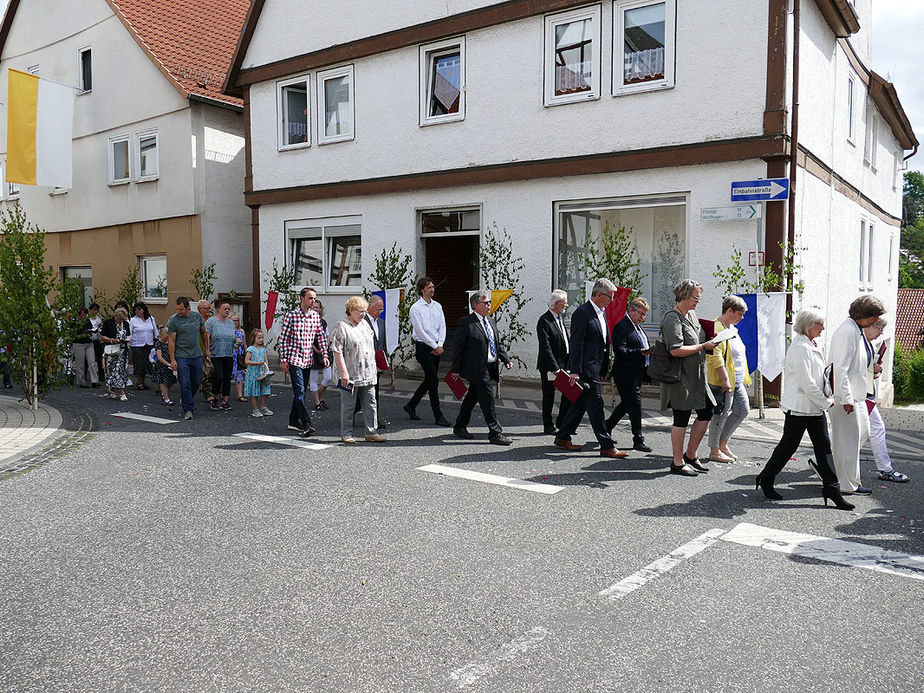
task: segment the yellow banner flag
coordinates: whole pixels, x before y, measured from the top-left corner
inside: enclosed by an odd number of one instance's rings
[[[498,309],[506,300],[512,296],[514,290],[506,289],[501,290],[491,290],[491,307],[490,314],[495,313]]]

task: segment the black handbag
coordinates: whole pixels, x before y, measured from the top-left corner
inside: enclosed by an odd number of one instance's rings
[[[653,380],[668,384],[676,383],[680,381],[681,366],[681,359],[671,356],[666,347],[661,341],[656,341],[652,352],[647,370],[647,374]]]

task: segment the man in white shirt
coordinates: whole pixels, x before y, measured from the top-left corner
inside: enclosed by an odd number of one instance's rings
[[[440,406],[437,374],[440,358],[444,351],[443,346],[446,336],[446,325],[441,305],[433,299],[435,285],[429,277],[421,277],[416,284],[421,298],[411,306],[409,313],[412,329],[412,336],[415,346],[415,355],[423,370],[424,379],[410,400],[403,408],[412,420],[421,419],[416,413],[416,408],[425,393],[429,394],[430,402],[436,425],[450,426],[449,421],[443,416]]]

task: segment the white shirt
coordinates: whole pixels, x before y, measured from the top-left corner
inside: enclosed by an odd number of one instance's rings
[[[102,323],[102,318],[98,315],[95,317],[89,317],[88,319],[90,320],[91,326],[94,331],[92,335],[93,341],[99,341],[100,337],[99,331],[101,327]]]
[[[446,327],[444,315],[440,304],[432,299],[429,303],[422,297],[411,306],[409,315],[412,326],[412,338],[416,341],[425,343],[433,349],[442,347],[446,336]]]
[[[605,313],[605,309],[599,308],[596,304],[592,302],[592,304],[595,309],[597,313],[597,317],[599,321],[601,327],[601,331],[604,337],[604,341],[608,343],[608,328]]]
[[[562,314],[558,314],[550,310],[551,315],[552,314],[557,326],[561,333],[564,341],[565,346],[566,354],[570,352],[569,340],[568,336],[563,324],[563,319]]]
[[[747,366],[746,361],[746,349],[744,343],[737,335],[731,339],[732,359],[734,367],[736,384],[740,382],[743,386]]]
[[[145,320],[137,316],[133,316],[129,322],[131,331],[131,339],[130,346],[135,347],[153,345],[157,334],[157,330],[152,317]]]

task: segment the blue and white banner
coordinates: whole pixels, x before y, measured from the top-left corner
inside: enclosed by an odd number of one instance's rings
[[[399,322],[399,310],[401,299],[401,288],[373,291],[372,295],[381,297],[383,304],[383,309],[380,316],[385,323],[385,335],[386,351],[390,356],[394,351],[398,345]]]
[[[773,293],[743,294],[739,296],[746,302],[748,310],[737,327],[740,337],[745,344],[748,364],[758,369],[764,377],[772,381],[782,373],[784,365],[786,349],[785,324],[786,294],[781,292]]]

